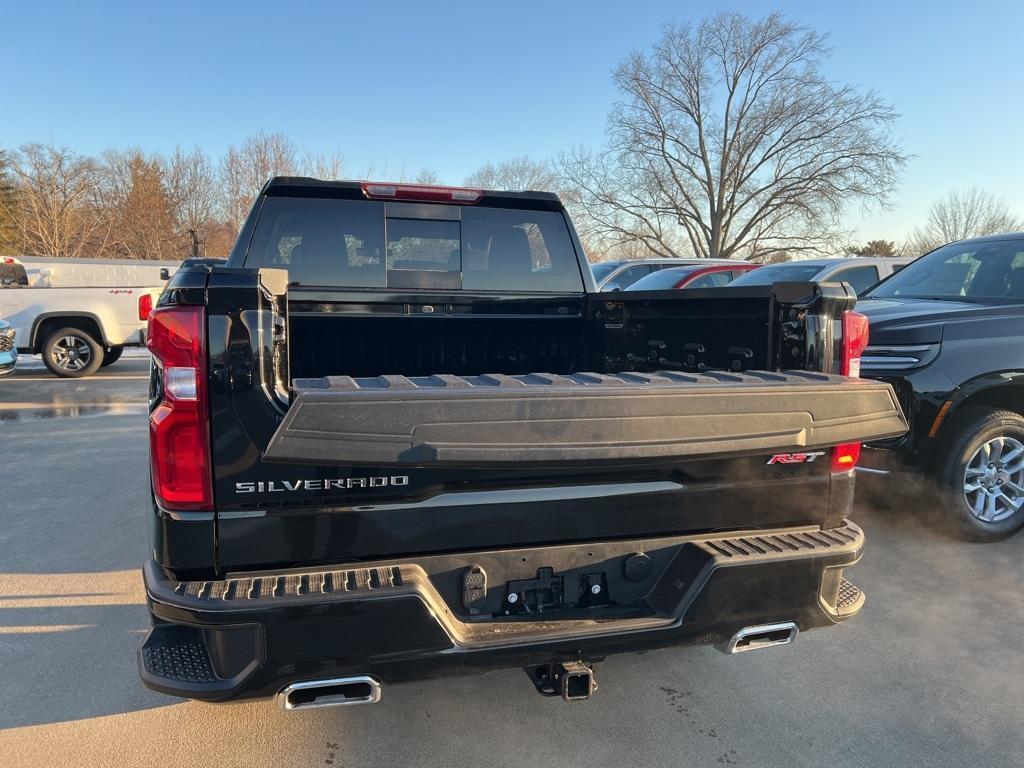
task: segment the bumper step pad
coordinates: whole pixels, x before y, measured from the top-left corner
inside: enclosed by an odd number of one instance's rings
[[[309,573],[231,578],[219,581],[201,581],[175,582],[173,589],[176,594],[200,599],[240,603],[278,598],[301,597],[320,597],[350,593],[365,593],[401,587],[403,582],[400,567],[388,567],[321,571]]]
[[[174,644],[150,646],[142,648],[142,662],[146,671],[156,677],[172,680],[193,683],[211,683],[217,681],[205,645],[200,642],[182,642]]]
[[[262,652],[257,628],[249,626],[218,629],[218,639],[211,647],[208,631],[198,627],[159,622],[152,627],[137,655],[140,675],[146,687],[169,694],[209,700],[223,699],[240,686],[258,667],[262,660]],[[219,660],[211,654],[218,646],[223,654]],[[226,658],[223,653],[225,648],[231,649]]]
[[[862,606],[865,598],[862,590],[844,577],[841,580],[836,607],[837,611],[840,616],[846,616],[858,612]]]

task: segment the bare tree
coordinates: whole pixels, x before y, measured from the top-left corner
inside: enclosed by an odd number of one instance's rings
[[[217,218],[219,194],[217,175],[214,167],[207,155],[197,147],[186,153],[178,147],[168,160],[166,166],[166,185],[174,223],[176,238],[193,258],[205,253],[209,241],[219,224]]]
[[[437,172],[432,169],[424,168],[417,175],[414,180],[414,183],[426,185],[439,185],[442,183],[440,177]]]
[[[548,163],[532,160],[526,156],[521,156],[496,164],[488,163],[466,178],[465,186],[496,190],[512,190],[557,191],[562,185],[562,180]]]
[[[25,144],[13,157],[11,168],[17,210],[11,213],[16,238],[25,253],[33,255],[60,256],[79,256],[87,249],[102,223],[94,208],[97,185],[97,169],[93,160],[78,155],[68,148],[37,144]]]
[[[337,180],[343,177],[344,158],[340,152],[335,151],[329,154],[312,154],[307,152],[303,158],[301,166],[302,174],[323,180]]]
[[[221,164],[221,180],[224,197],[225,219],[238,232],[263,184],[271,177],[277,175],[296,175],[298,166],[294,144],[282,133],[267,134],[260,132],[245,140],[240,147],[230,146]]]
[[[12,160],[8,151],[0,148],[0,253],[17,253],[21,252],[16,221],[19,207],[18,198],[12,171]]]
[[[107,255],[137,259],[163,259],[182,258],[185,252],[184,244],[177,239],[175,216],[171,193],[165,182],[165,161],[158,155],[148,155],[138,148],[125,150],[109,150],[102,156],[100,195],[101,209],[109,231],[105,249]]]
[[[1012,214],[1005,201],[983,190],[974,188],[964,191],[953,191],[933,203],[929,209],[926,224],[915,230],[908,246],[916,256],[946,243],[972,237],[1024,230],[1024,220]]]
[[[608,146],[600,154],[578,149],[559,158],[558,170],[578,192],[595,234],[612,244],[638,240],[652,253],[667,254],[688,250],[705,257],[749,256],[783,249],[791,253],[834,247],[836,224],[844,207],[852,202],[885,204],[906,159],[890,135],[897,113],[876,94],[829,82],[819,69],[827,50],[824,36],[792,24],[775,14],[756,21],[737,14],[720,14],[703,21],[698,27],[668,25],[660,42],[648,53],[633,52],[613,73],[623,97],[609,115]]]

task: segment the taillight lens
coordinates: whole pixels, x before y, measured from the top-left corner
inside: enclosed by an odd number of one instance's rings
[[[832,455],[831,466],[832,472],[843,472],[851,470],[855,468],[859,459],[861,448],[861,443],[857,442],[839,445],[833,448]]]
[[[213,510],[212,473],[208,420],[205,348],[205,310],[201,307],[160,307],[152,310],[148,317],[147,345],[152,353],[161,378],[161,402],[150,415],[151,468],[154,492],[162,508],[180,510]]]
[[[844,311],[842,318],[842,350],[841,375],[859,378],[860,372],[861,357],[868,344],[869,336],[869,321],[867,317],[854,311]]]
[[[153,309],[153,296],[149,293],[144,293],[139,297],[138,304],[138,317],[140,321],[147,321]]]

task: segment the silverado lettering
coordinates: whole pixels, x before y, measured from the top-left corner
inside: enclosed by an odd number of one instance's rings
[[[805,630],[835,626],[859,612],[864,597],[844,573],[860,559],[864,536],[850,520],[859,443],[901,435],[907,427],[888,383],[849,377],[868,339],[853,291],[843,284],[783,283],[745,288],[600,292],[567,212],[556,194],[275,178],[265,185],[226,265],[183,267],[171,278],[149,320],[153,558],[143,568],[152,625],[138,657],[144,685],[167,694],[214,701],[273,696],[285,710],[378,701],[384,684],[522,665],[539,691],[572,700],[589,697],[596,688],[589,663],[615,653],[712,642],[732,653],[788,643]],[[352,502],[363,489],[374,491],[374,504]],[[765,466],[771,464],[802,463],[800,472]]]
[[[342,489],[394,487],[408,485],[409,480],[408,476],[393,475],[387,476],[306,480],[295,480],[240,482],[235,483],[235,493],[272,492],[285,492]]]

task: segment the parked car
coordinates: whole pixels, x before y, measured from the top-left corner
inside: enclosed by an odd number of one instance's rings
[[[683,267],[671,267],[660,270],[640,279],[625,289],[631,291],[723,287],[742,275],[761,266],[746,262],[735,262],[731,264],[715,264],[711,266],[697,264]]]
[[[875,445],[885,450],[867,452],[867,465],[882,469],[915,469],[933,481],[942,497],[939,507],[952,527],[972,539],[995,539],[1024,526],[1024,234],[1009,234],[950,243],[924,256],[871,290],[857,308],[870,318],[870,344],[860,362],[863,375],[892,383],[912,428],[904,437]]]
[[[226,264],[226,258],[206,257],[195,257],[186,259],[182,262],[178,269],[182,269],[197,266],[222,266]],[[160,279],[165,281],[171,278],[170,270],[165,267],[160,269]]]
[[[624,260],[591,264],[590,266],[598,291],[616,291],[626,289],[638,280],[662,269],[698,264],[707,266],[713,264],[734,265],[735,261],[719,259],[679,258],[656,258],[637,260]]]
[[[868,257],[810,259],[767,265],[753,273],[742,276],[730,284],[736,287],[755,285],[768,285],[775,282],[798,281],[824,282],[828,281],[847,282],[859,296],[887,277],[912,262],[913,258],[901,257],[882,258]]]
[[[143,573],[153,625],[139,653],[143,684],[169,694],[212,701],[274,695],[285,710],[375,702],[391,682],[525,666],[538,691],[570,700],[588,698],[594,689],[591,662],[609,654],[685,644],[719,644],[731,653],[787,644],[804,630],[835,625],[860,611],[864,595],[843,575],[859,558],[864,535],[848,519],[860,442],[903,434],[905,423],[888,384],[849,377],[866,341],[866,323],[845,286],[804,284],[761,289],[598,293],[565,208],[554,194],[274,178],[264,187],[226,267],[193,267],[174,274],[149,320],[151,473],[151,555]]]
[[[17,360],[17,350],[15,344],[16,333],[14,328],[5,320],[0,317],[0,376],[4,376],[13,372],[15,368]]]
[[[45,366],[56,376],[75,378],[92,375],[101,367],[111,365],[121,356],[124,346],[144,344],[144,328],[149,313],[161,291],[162,287],[34,287],[8,286],[0,291],[0,312],[16,330],[19,350],[29,354],[41,354]]]
[[[27,286],[29,282],[26,269],[18,259],[10,256],[0,257],[0,287],[13,286]]]

